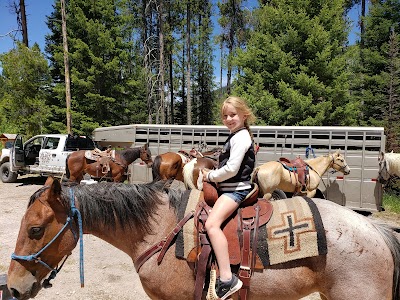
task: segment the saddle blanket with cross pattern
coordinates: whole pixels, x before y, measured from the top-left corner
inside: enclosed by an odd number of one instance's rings
[[[271,202],[273,206],[273,213],[269,222],[265,225],[260,227],[258,239],[257,253],[263,263],[264,267],[304,258],[327,254],[327,245],[324,227],[318,209],[315,204],[310,198],[297,196],[293,198],[274,201]]]

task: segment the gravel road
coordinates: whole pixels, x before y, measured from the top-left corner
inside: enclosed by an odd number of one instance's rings
[[[127,255],[92,235],[84,235],[85,288],[80,288],[79,265],[79,247],[76,248],[53,283],[53,287],[49,289],[43,289],[35,299],[44,300],[54,299],[61,300],[73,299],[86,300],[111,299],[128,300],[145,300],[149,299],[143,290],[139,279],[134,269],[132,261]],[[7,273],[11,253],[13,253],[21,219],[25,211],[30,196],[43,185],[44,180],[39,177],[26,176],[19,179],[17,183],[0,183],[0,275]],[[400,224],[398,215],[381,213],[373,215],[396,225]],[[319,300],[320,296],[316,293],[301,299],[304,300]]]

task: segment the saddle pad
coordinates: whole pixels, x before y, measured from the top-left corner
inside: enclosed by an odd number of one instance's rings
[[[327,254],[327,245],[325,233],[321,217],[315,203],[310,199],[306,197],[293,197],[295,198],[272,201],[273,208],[273,213],[269,222],[260,228],[258,239],[258,243],[257,252],[265,267],[294,260],[321,255]]]
[[[178,233],[176,241],[176,257],[179,258],[186,259],[191,250],[196,247],[194,237],[197,230],[193,220],[189,220],[183,227],[181,231]],[[195,209],[198,203],[203,197],[202,192],[193,188],[192,190],[188,190],[183,193],[179,207],[178,206],[177,217],[178,221],[182,219],[190,212]]]

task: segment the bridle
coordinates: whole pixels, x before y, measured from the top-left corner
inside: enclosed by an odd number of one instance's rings
[[[54,236],[50,242],[48,243],[40,250],[37,253],[29,255],[17,255],[13,252],[10,259],[16,260],[39,263],[43,266],[50,270],[51,272],[48,278],[43,281],[43,287],[47,288],[52,286],[50,280],[54,279],[63,266],[70,254],[66,255],[60,267],[53,268],[48,264],[41,259],[40,256],[52,243],[56,241],[59,236],[70,226],[76,241],[80,238],[80,275],[81,287],[84,287],[84,276],[83,253],[83,237],[82,218],[80,212],[75,205],[75,199],[73,190],[70,187],[70,211],[65,223],[58,233]],[[79,238],[73,228],[72,223],[75,217],[77,218]]]
[[[334,168],[332,167],[336,165],[339,169],[340,170],[336,170],[336,168],[334,172],[340,171],[345,174],[346,174],[345,170],[347,166],[348,168],[348,164],[346,164],[343,166],[335,162],[335,158],[332,154],[332,158],[331,167]]]

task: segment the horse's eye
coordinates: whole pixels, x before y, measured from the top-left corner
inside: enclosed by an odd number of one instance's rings
[[[31,237],[36,238],[41,236],[43,232],[43,228],[41,227],[33,227],[30,229],[30,233]]]

